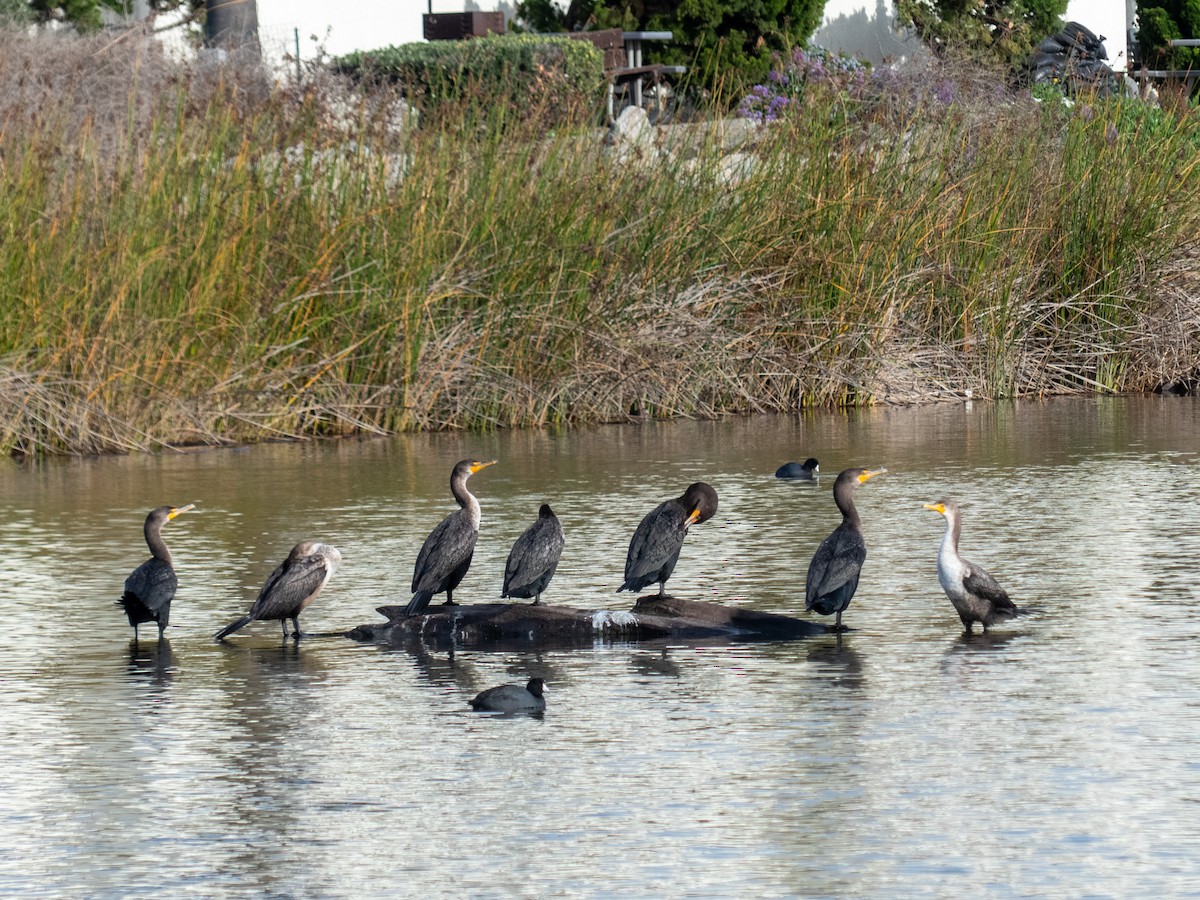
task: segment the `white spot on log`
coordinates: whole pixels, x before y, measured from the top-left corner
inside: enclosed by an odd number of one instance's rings
[[[610,630],[623,631],[637,626],[639,620],[633,613],[625,611],[598,611],[592,614],[593,630],[599,632]]]

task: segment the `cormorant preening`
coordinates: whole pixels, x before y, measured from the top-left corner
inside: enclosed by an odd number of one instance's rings
[[[967,634],[971,634],[973,623],[977,621],[982,624],[984,632],[995,622],[1023,615],[1031,611],[1018,608],[991,574],[961,557],[958,548],[961,531],[961,516],[957,503],[951,499],[943,499],[933,504],[924,503],[924,508],[940,513],[946,518],[946,530],[940,546],[937,562],[938,579],[960,618]]]
[[[843,516],[842,522],[819,546],[808,568],[806,579],[806,610],[812,610],[822,615],[836,614],[833,630],[842,631],[841,618],[856,591],[862,565],[866,557],[866,548],[861,529],[861,521],[852,498],[854,488],[875,476],[885,473],[887,469],[869,470],[854,468],[841,472],[836,479],[833,490],[835,502]]]
[[[775,477],[783,479],[814,480],[816,475],[819,471],[819,461],[810,457],[802,464],[794,462],[787,462],[776,470]]]
[[[540,596],[554,575],[564,547],[564,537],[561,525],[556,515],[548,504],[542,504],[539,510],[539,518],[515,542],[506,562],[502,598],[514,597],[534,600],[533,605],[540,605]]]
[[[639,591],[651,583],[658,582],[660,596],[664,595],[665,585],[677,563],[682,544],[690,525],[706,521],[716,514],[718,503],[717,494],[711,486],[701,481],[689,486],[681,497],[663,502],[644,517],[635,531],[629,547],[625,568],[625,579],[618,591]]]
[[[452,494],[461,508],[443,519],[427,537],[420,551],[415,565],[412,586],[413,596],[405,609],[408,616],[417,615],[425,609],[434,595],[446,592],[446,605],[454,605],[453,590],[460,584],[469,568],[478,535],[481,513],[478,501],[466,488],[466,482],[471,475],[495,463],[495,459],[487,462],[464,460],[456,464],[452,471],[450,482]]]
[[[515,684],[505,684],[485,690],[466,702],[476,710],[507,712],[532,711],[544,711],[547,704],[542,694],[546,689],[543,678],[531,678],[525,687]]]
[[[170,606],[176,592],[178,583],[173,567],[171,555],[161,535],[162,525],[195,507],[193,503],[182,507],[162,506],[151,510],[144,523],[144,537],[152,555],[150,559],[138,566],[125,580],[122,598],[117,604],[124,607],[129,623],[135,630],[135,642],[138,635],[137,629],[142,622],[155,621],[158,626],[160,640],[169,621]]]
[[[307,540],[294,546],[288,556],[269,576],[248,614],[216,633],[214,639],[218,642],[256,620],[280,620],[285,641],[288,637],[287,620],[291,619],[293,626],[293,639],[298,640],[303,636],[298,623],[299,614],[313,602],[341,564],[341,555],[336,547],[317,541]]]

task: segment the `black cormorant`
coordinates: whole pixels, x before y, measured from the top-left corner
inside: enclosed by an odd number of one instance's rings
[[[861,520],[854,504],[852,494],[855,487],[878,475],[885,473],[886,469],[869,470],[854,468],[839,473],[833,488],[834,500],[843,517],[842,523],[821,543],[811,561],[806,575],[806,610],[812,610],[822,615],[837,614],[832,630],[841,631],[841,615],[849,605],[857,587],[862,565],[866,557],[866,548],[861,529]]]
[[[150,559],[138,566],[125,580],[122,598],[117,604],[124,607],[129,623],[135,630],[135,642],[138,635],[138,627],[141,623],[153,621],[158,625],[160,640],[169,622],[170,605],[176,593],[178,582],[173,567],[171,555],[161,535],[162,525],[195,507],[193,503],[182,507],[162,506],[149,511],[144,524],[144,537],[152,555]]]
[[[777,469],[775,477],[783,479],[814,480],[816,475],[819,471],[819,462],[814,458],[808,458],[804,463],[788,462]]]
[[[951,499],[944,499],[932,504],[924,503],[924,508],[940,513],[946,520],[946,530],[940,546],[937,562],[938,579],[960,618],[967,634],[971,634],[973,622],[981,622],[985,634],[993,623],[1026,614],[1029,610],[1018,608],[991,574],[961,557],[958,548],[961,531],[961,516],[957,503]]]
[[[533,605],[540,605],[540,594],[546,589],[557,568],[564,546],[564,537],[561,525],[556,515],[548,504],[542,504],[539,510],[539,518],[515,542],[506,562],[502,598],[514,597],[534,600]]]
[[[408,616],[417,615],[427,607],[434,595],[445,592],[447,596],[445,605],[454,605],[453,592],[461,582],[469,569],[478,535],[481,513],[478,501],[467,489],[466,482],[471,475],[495,463],[470,460],[462,460],[452,470],[450,482],[452,494],[461,508],[443,519],[427,537],[420,551],[415,565],[412,586],[413,596],[405,609]]]
[[[307,540],[294,546],[285,560],[269,576],[248,614],[216,633],[214,639],[218,642],[256,620],[280,620],[284,638],[288,637],[287,620],[291,619],[293,626],[293,639],[298,640],[304,636],[298,624],[299,614],[313,602],[341,564],[341,555],[337,548],[319,541]]]
[[[682,496],[662,503],[644,517],[632,537],[627,556],[623,583],[617,591],[640,591],[651,583],[658,582],[660,596],[664,595],[666,582],[675,568],[684,539],[691,524],[705,522],[717,512],[718,500],[716,491],[707,483],[697,482],[689,486]]]
[[[547,705],[542,692],[547,690],[543,678],[531,678],[525,687],[515,684],[505,684],[485,690],[466,702],[476,710],[504,712],[535,711],[544,711]]]

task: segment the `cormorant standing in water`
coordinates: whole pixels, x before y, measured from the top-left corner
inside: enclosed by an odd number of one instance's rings
[[[554,575],[564,547],[564,537],[561,525],[556,515],[548,504],[542,504],[539,510],[539,518],[515,542],[506,562],[502,598],[514,597],[534,600],[533,605],[540,605],[540,596]]]
[[[623,583],[617,591],[640,591],[651,583],[658,582],[660,598],[665,592],[665,584],[675,568],[684,539],[691,524],[705,522],[716,513],[718,505],[717,492],[705,482],[696,482],[689,486],[682,496],[662,503],[644,517],[632,537],[627,556]]]
[[[445,592],[447,596],[445,605],[454,605],[453,591],[461,582],[469,569],[478,535],[481,513],[478,501],[466,488],[466,482],[471,475],[495,463],[495,459],[487,462],[464,460],[456,464],[451,473],[451,491],[460,508],[441,521],[425,540],[415,564],[412,585],[413,596],[406,608],[406,615],[413,616],[422,612],[429,604],[434,595]]]
[[[505,684],[485,690],[467,702],[476,710],[507,712],[532,711],[544,711],[547,705],[542,692],[547,691],[542,678],[531,678],[525,687],[515,684]]]
[[[152,555],[150,559],[138,566],[125,580],[122,598],[117,604],[124,607],[129,623],[135,630],[135,642],[138,636],[138,627],[141,623],[153,621],[158,625],[160,640],[169,622],[170,607],[178,586],[171,555],[161,535],[161,529],[165,523],[194,508],[194,503],[182,507],[162,506],[149,511],[144,524],[144,537]]]
[[[946,529],[937,558],[937,571],[940,584],[958,613],[966,634],[971,634],[973,622],[981,622],[985,634],[995,622],[1027,614],[1030,610],[1018,608],[991,574],[960,556],[958,550],[961,528],[961,516],[957,503],[951,499],[943,499],[934,504],[924,503],[924,508],[940,513],[946,519]]]
[[[833,488],[834,500],[843,517],[841,524],[821,543],[811,561],[806,575],[806,609],[825,615],[837,614],[832,630],[843,631],[841,619],[855,592],[866,553],[860,518],[852,498],[853,489],[873,477],[885,473],[887,469],[869,470],[853,468],[839,473]]]
[[[816,475],[819,471],[819,461],[810,457],[802,464],[794,462],[787,462],[776,470],[775,477],[783,479],[814,480]]]
[[[313,602],[341,564],[341,554],[335,546],[307,539],[294,546],[285,560],[269,576],[247,615],[230,624],[215,634],[214,639],[218,642],[256,620],[280,620],[284,639],[288,639],[287,620],[291,619],[293,626],[293,639],[298,640],[304,636],[298,624],[299,614]]]

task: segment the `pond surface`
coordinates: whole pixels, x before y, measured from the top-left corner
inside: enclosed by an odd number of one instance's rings
[[[630,896],[1131,896],[1200,894],[1200,616],[1200,403],[1157,397],[969,405],[606,428],[566,434],[442,435],[0,466],[0,893],[28,896]],[[459,457],[499,459],[470,482],[484,509],[474,566],[456,595],[463,603],[498,599],[507,549],[547,500],[562,518],[568,547],[544,601],[588,608],[629,609],[629,594],[616,595],[630,534],[645,511],[701,478],[721,493],[717,517],[691,530],[669,588],[676,595],[804,616],[803,577],[814,547],[839,521],[830,490],[837,470],[856,464],[890,469],[856,492],[870,551],[845,635],[778,643],[604,644],[569,650],[390,648],[325,636],[283,646],[277,622],[258,623],[218,646],[211,634],[246,610],[266,576],[300,538],[322,538],[342,548],[344,566],[302,620],[307,631],[334,632],[381,620],[375,606],[407,602],[414,558],[427,532],[452,508],[447,475]],[[1043,611],[968,641],[937,581],[934,561],[945,523],[921,503],[953,495],[964,509],[963,554],[992,571],[1018,602]],[[165,643],[147,626],[138,645],[115,602],[127,573],[147,556],[140,525],[151,506],[195,502],[199,508],[165,527],[181,582]],[[465,701],[483,688],[537,675],[551,683],[545,716],[504,718],[471,712]],[[819,484],[776,481],[776,466],[813,455],[823,464]]]

